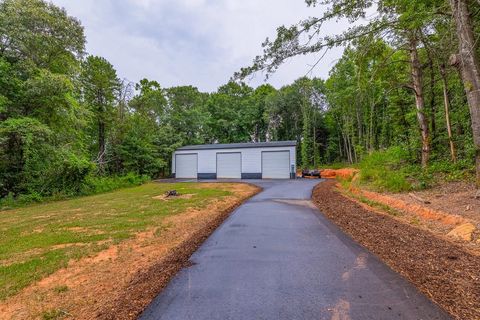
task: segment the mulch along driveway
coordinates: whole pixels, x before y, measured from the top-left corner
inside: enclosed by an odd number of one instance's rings
[[[480,319],[480,257],[445,239],[438,237],[427,231],[397,220],[390,216],[368,210],[359,204],[347,198],[335,190],[336,181],[332,180],[317,185],[313,193],[314,202],[323,213],[346,233],[379,257],[394,270],[401,274],[435,302],[447,311],[456,319]]]

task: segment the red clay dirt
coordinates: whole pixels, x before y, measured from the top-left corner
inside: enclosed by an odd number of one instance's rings
[[[428,230],[410,224],[384,213],[369,209],[365,206],[342,195],[335,187],[336,182],[331,180],[320,184],[314,189],[313,196],[314,202],[323,213],[346,233],[375,254],[394,270],[402,275],[426,295],[452,315],[456,320],[480,319],[480,256],[445,237],[438,236]]]
[[[359,171],[358,169],[350,168],[344,168],[340,169],[325,169],[321,170],[321,177],[324,178],[330,179],[334,179],[338,177],[340,178],[347,179],[353,177]]]
[[[468,222],[468,220],[460,216],[443,212],[437,209],[432,209],[420,204],[416,204],[413,200],[408,201],[402,200],[389,195],[382,194],[370,191],[357,189],[355,190],[351,190],[355,193],[367,198],[367,199],[382,203],[396,209],[413,213],[423,219],[436,221],[443,224],[447,226],[456,226]]]
[[[320,175],[321,173],[321,178],[332,179],[334,179],[338,177],[344,179],[348,179],[354,177],[359,171],[358,169],[350,168],[344,168],[340,169],[319,169]],[[297,169],[296,176],[298,177],[302,177],[302,169]],[[306,176],[303,178],[312,179],[317,179],[320,177],[316,176]]]
[[[451,214],[454,214],[463,217],[468,220],[472,220],[480,223],[480,198],[476,197],[478,191],[473,183],[469,183],[461,181],[453,181],[439,184],[429,189],[415,192],[416,194],[430,203],[426,206],[429,208]],[[391,197],[405,201],[412,201],[411,195],[401,193],[399,194],[389,194]]]
[[[465,188],[470,187],[468,192],[462,189],[448,187],[450,184],[443,184],[435,189],[418,192],[404,193],[379,193],[351,186],[346,190],[338,184],[338,188],[345,191],[347,196],[353,196],[365,203],[365,200],[394,209],[399,214],[396,218],[426,229],[438,235],[450,237],[450,240],[455,241],[466,248],[480,254],[480,199],[475,199],[474,195],[475,189],[466,184],[462,184]],[[450,190],[449,194],[443,191],[440,197],[437,190]],[[450,183],[457,186],[460,183]],[[462,202],[462,205],[454,205]],[[469,209],[464,211],[465,208]]]

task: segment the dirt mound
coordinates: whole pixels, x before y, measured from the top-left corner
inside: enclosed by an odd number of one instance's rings
[[[428,202],[427,207],[432,209],[437,210],[451,214],[459,215],[469,220],[476,221],[478,226],[480,227],[480,199],[475,197],[477,191],[474,184],[472,183],[461,181],[456,181],[454,182],[443,182],[429,189],[415,192],[415,194]],[[410,193],[400,193],[398,194],[389,194],[391,197],[410,202],[413,202]]]
[[[437,221],[445,225],[451,226],[455,226],[469,222],[461,216],[446,213],[439,210],[428,208],[420,204],[416,204],[395,198],[388,195],[381,194],[374,192],[362,190],[358,190],[354,191],[370,200],[376,201],[394,208],[400,210],[409,212],[418,216],[424,219]]]
[[[189,199],[193,197],[195,195],[193,194],[183,194],[175,196],[169,196],[165,194],[161,194],[163,195],[160,195],[152,197],[153,199],[166,201],[170,200],[179,199]]]
[[[346,179],[352,178],[359,170],[358,169],[350,168],[343,168],[341,169],[325,169],[321,170],[321,176],[322,178],[333,179],[337,177],[343,178]]]
[[[318,184],[313,193],[314,201],[321,211],[344,231],[357,241],[379,256],[386,264],[409,280],[425,294],[451,314],[456,319],[480,319],[480,267],[480,256],[468,251],[461,246],[446,239],[435,235],[428,231],[400,221],[388,215],[369,210],[363,206],[343,196],[336,190],[334,180]]]
[[[417,226],[423,227],[439,235],[446,236],[459,241],[468,248],[476,252],[480,252],[480,234],[477,229],[480,225],[479,217],[472,214],[467,216],[463,215],[460,208],[456,208],[455,214],[452,210],[443,210],[444,208],[437,205],[432,207],[432,202],[437,199],[427,198],[423,198],[414,193],[402,194],[384,194],[366,190],[351,186],[347,190],[343,189],[341,185],[337,184],[338,188],[347,192],[346,196],[352,196],[362,203],[375,204],[375,206],[384,206],[394,210],[399,214],[398,218],[408,223],[414,222]]]

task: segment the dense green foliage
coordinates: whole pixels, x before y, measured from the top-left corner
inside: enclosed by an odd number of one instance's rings
[[[128,175],[134,184],[146,178],[169,176],[172,152],[182,144],[253,142],[274,140],[295,140],[299,142],[297,158],[299,167],[318,167],[323,164],[346,162],[351,164],[363,162],[366,167],[385,167],[392,151],[398,161],[392,168],[401,174],[403,166],[429,177],[428,169],[458,162],[461,168],[472,168],[478,150],[472,130],[472,102],[463,74],[449,62],[449,55],[457,50],[454,24],[446,1],[380,1],[375,18],[367,25],[357,26],[340,35],[330,35],[315,42],[309,36],[317,34],[323,22],[333,18],[346,18],[354,21],[371,9],[371,1],[335,0],[321,1],[332,6],[322,18],[312,18],[290,28],[280,27],[277,40],[265,42],[265,55],[256,59],[253,67],[242,70],[241,76],[259,70],[274,71],[286,58],[346,43],[348,47],[326,80],[303,78],[278,89],[267,84],[253,88],[241,82],[230,81],[214,92],[205,93],[192,86],[164,88],[156,81],[145,79],[136,84],[120,79],[112,65],[105,58],[88,55],[85,51],[85,37],[80,22],[59,8],[42,0],[0,0],[0,198],[37,199],[68,196],[110,190]],[[378,179],[384,174],[366,170],[365,179]],[[473,19],[473,28],[480,28],[477,9]],[[398,189],[406,189],[398,177]],[[473,0],[470,4],[472,10],[479,6]],[[318,1],[306,1],[312,6]]]
[[[472,181],[474,176],[474,169],[471,160],[460,160],[453,164],[450,160],[437,160],[431,163],[429,167],[423,170],[419,170],[419,166],[412,160],[408,151],[399,146],[394,146],[385,150],[378,151],[374,151],[367,155],[365,155],[358,165],[361,172],[358,178],[351,182],[354,184],[365,185],[378,191],[383,191],[398,192],[425,189],[439,182],[458,181]]]
[[[3,206],[12,206],[14,202],[21,203],[108,191],[121,186],[134,185],[149,177],[169,176],[172,151],[184,144],[244,142],[274,140],[303,140],[298,162],[309,166],[320,162],[320,148],[315,147],[322,139],[322,108],[324,108],[323,81],[304,78],[279,90],[267,84],[254,89],[243,83],[229,82],[212,93],[204,93],[191,86],[164,88],[157,82],[145,79],[136,84],[120,79],[114,68],[106,59],[86,54],[83,28],[78,20],[67,15],[64,10],[42,0],[2,0],[0,4],[0,197]]]
[[[405,159],[408,158],[408,153],[400,147],[393,147],[384,151],[375,151],[373,152],[362,160],[359,166],[361,170],[360,181],[362,183],[366,183],[379,190],[387,190],[396,192],[403,191],[407,191],[413,188],[412,184],[408,179],[409,175],[415,170],[415,167],[410,166]]]

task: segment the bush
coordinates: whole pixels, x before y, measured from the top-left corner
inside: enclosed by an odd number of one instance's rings
[[[79,193],[86,177],[94,171],[95,165],[84,156],[79,156],[66,147],[55,144],[55,137],[47,126],[35,119],[23,117],[25,118],[10,118],[0,124],[0,197],[4,197],[11,193],[17,198],[31,196],[36,199],[40,197],[49,197],[55,194],[75,195]]]
[[[79,157],[71,152],[65,150],[63,151],[56,151],[51,157],[45,161],[44,169],[41,171],[28,170],[31,178],[25,184],[27,194],[38,193],[45,197],[50,197],[55,195],[56,197],[67,196],[73,196],[79,194],[85,182],[86,178],[94,172],[96,167],[95,164],[83,157]]]
[[[410,158],[408,153],[404,148],[398,147],[393,147],[383,151],[376,151],[365,157],[359,164],[360,170],[359,183],[367,185],[378,191],[385,191],[398,192],[425,189],[439,182],[446,181],[465,181],[474,180],[475,173],[473,161],[460,160],[455,164],[448,160],[435,162],[431,161],[428,167],[424,170]]]
[[[160,145],[158,139],[159,133],[155,123],[149,117],[145,117],[141,115],[132,115],[127,120],[124,132],[118,144],[113,147],[113,153],[119,165],[114,172],[133,172],[140,175],[147,175],[151,177],[157,177],[168,164],[164,161],[165,157],[162,154],[162,150],[165,150],[165,147]],[[169,152],[168,157],[172,154]],[[175,137],[175,134],[170,135]]]
[[[48,196],[42,195],[37,192],[33,192],[24,194],[20,194],[16,196],[11,192],[5,197],[0,199],[0,210],[23,206],[34,203],[67,199],[76,196],[82,196],[108,192],[118,189],[140,185],[150,180],[149,176],[143,175],[138,175],[134,173],[130,173],[123,176],[114,176],[104,177],[89,175],[82,180],[82,183],[75,193],[72,189],[68,190],[62,190],[53,194]]]
[[[116,189],[140,185],[150,180],[150,177],[144,175],[140,175],[133,173],[129,173],[124,176],[106,176],[102,177],[96,176],[91,176],[87,177],[81,189],[80,193],[83,195],[88,195],[107,192],[112,191]]]
[[[398,192],[411,190],[413,186],[408,179],[408,174],[411,170],[411,167],[408,163],[408,154],[402,147],[393,147],[383,151],[376,151],[364,157],[359,165],[360,169],[360,182],[371,186],[380,191],[387,191]]]
[[[466,179],[473,178],[475,174],[474,162],[471,160],[467,160],[463,159],[453,163],[450,161],[445,161],[432,163],[428,168],[427,171],[433,175],[437,175],[439,174],[444,175],[445,179],[449,181],[453,181],[462,180]],[[474,157],[470,158],[474,160]]]
[[[29,183],[35,180],[35,175],[44,176],[45,170],[45,162],[55,150],[50,144],[52,137],[52,133],[49,128],[35,119],[26,118],[10,118],[0,123],[0,197],[5,196],[12,191],[16,195],[22,193],[28,193]]]

